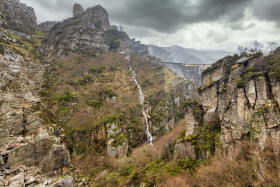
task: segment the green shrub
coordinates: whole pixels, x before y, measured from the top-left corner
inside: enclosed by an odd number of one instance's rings
[[[216,149],[220,146],[220,142],[219,138],[221,133],[220,121],[218,119],[217,121],[213,120],[209,125],[206,125],[199,128],[199,132],[195,135],[189,135],[188,137],[184,138],[193,145],[195,146],[196,151],[199,155],[203,156],[209,152],[213,155],[215,154]]]
[[[122,134],[118,134],[116,135],[112,135],[108,138],[110,139],[114,139],[114,140],[111,144],[112,146],[117,147],[123,144],[126,139],[127,141],[127,138]]]
[[[103,71],[107,68],[104,66],[100,66],[102,67],[92,67],[89,69],[89,73],[93,73],[91,74],[95,73],[99,73],[97,74],[103,73]]]
[[[185,138],[186,130],[186,129],[182,131],[179,133],[178,139],[179,138],[180,139],[184,139]]]
[[[62,104],[66,104],[71,101],[73,100],[74,96],[73,94],[68,91],[66,91],[63,95],[59,96],[58,99],[61,105]]]
[[[111,88],[105,88],[98,94],[101,96],[102,100],[108,97],[111,98],[117,95],[116,94]]]
[[[114,40],[115,41],[111,41],[110,40],[109,45],[110,50],[117,50],[120,46],[120,41]]]
[[[4,54],[4,48],[1,44],[0,47],[0,54]]]
[[[105,120],[105,124],[111,124],[115,123],[119,121],[119,117],[117,115],[113,115],[111,116]]]

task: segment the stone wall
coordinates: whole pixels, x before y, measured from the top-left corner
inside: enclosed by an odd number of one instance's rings
[[[196,86],[198,86],[202,84],[202,80],[201,75],[202,75],[202,71],[211,66],[210,64],[186,64],[180,63],[164,62],[160,62],[163,64],[177,75],[187,80],[193,81],[194,82]]]

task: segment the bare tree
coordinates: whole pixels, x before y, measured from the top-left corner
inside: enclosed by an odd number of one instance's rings
[[[262,52],[262,50],[264,46],[264,45],[256,40],[254,41],[252,41],[251,44],[253,46],[250,50],[251,53],[257,53]]]
[[[246,47],[241,46],[237,46],[239,47],[237,48],[239,52],[239,55],[242,56],[247,54],[248,52],[248,47],[244,46]]]
[[[275,42],[268,42],[267,44],[270,50],[270,52],[274,51],[277,47],[279,44]]]

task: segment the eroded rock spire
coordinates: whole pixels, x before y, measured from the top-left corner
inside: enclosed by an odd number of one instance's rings
[[[73,17],[80,15],[84,12],[84,10],[82,6],[80,4],[76,3],[75,5],[74,3],[73,10]]]

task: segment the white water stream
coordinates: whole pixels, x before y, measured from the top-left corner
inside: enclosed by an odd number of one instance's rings
[[[149,131],[149,121],[147,116],[145,112],[145,108],[144,104],[145,94],[144,94],[140,85],[138,82],[136,74],[134,68],[133,70],[130,64],[130,71],[132,71],[132,77],[137,86],[139,91],[140,102],[141,106],[142,104],[143,114],[145,118],[146,130],[147,138],[148,138],[147,142],[149,142],[152,146],[153,144],[152,142],[153,138]],[[129,63],[130,61],[130,56],[126,56],[126,59]]]

